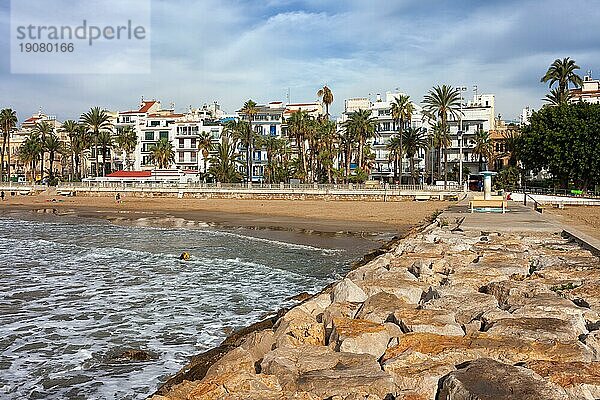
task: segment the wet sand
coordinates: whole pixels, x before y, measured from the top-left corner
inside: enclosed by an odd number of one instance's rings
[[[597,239],[600,239],[600,206],[568,206],[563,209],[551,208],[546,211],[559,216],[579,230]]]
[[[244,234],[289,242],[322,246],[329,248],[352,248],[367,239],[369,243],[360,245],[366,250],[377,247],[394,236],[406,233],[410,228],[422,224],[436,212],[447,207],[451,203],[438,201],[414,202],[321,201],[214,199],[142,198],[126,197],[119,204],[111,197],[73,197],[36,195],[8,197],[0,205],[0,213],[7,214],[34,211],[69,218],[99,218],[118,224],[169,227],[213,227],[230,230],[243,230]]]

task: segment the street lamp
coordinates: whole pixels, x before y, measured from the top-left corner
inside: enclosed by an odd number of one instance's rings
[[[462,147],[463,141],[463,128],[462,124],[463,110],[463,92],[467,91],[467,87],[459,87],[460,97],[460,104],[459,125],[459,129],[457,135],[459,142],[459,184],[462,188],[463,182],[463,151]]]

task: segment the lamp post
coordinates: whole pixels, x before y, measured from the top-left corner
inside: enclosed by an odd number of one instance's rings
[[[459,143],[459,184],[461,188],[463,185],[463,150],[462,146],[463,142],[463,128],[462,124],[463,110],[463,92],[467,91],[467,87],[459,87],[460,97],[460,105],[459,124],[459,128],[457,136]]]

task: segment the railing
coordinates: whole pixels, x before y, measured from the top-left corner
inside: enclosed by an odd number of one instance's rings
[[[573,193],[573,191],[569,189],[554,188],[536,187],[530,187],[526,186],[524,187],[514,187],[506,190],[521,193],[556,196],[571,197],[598,198],[600,198],[600,187],[597,187],[593,190],[581,191],[581,193]]]
[[[144,183],[116,182],[63,182],[59,184],[58,189],[87,190],[113,189],[168,190],[216,191],[250,191],[263,190],[267,191],[312,192],[345,191],[372,193],[417,192],[462,192],[462,187],[448,184],[446,188],[442,185],[396,185],[384,184],[380,185],[358,184],[286,184],[246,183],[202,183],[192,182],[188,183],[168,182],[148,182]]]

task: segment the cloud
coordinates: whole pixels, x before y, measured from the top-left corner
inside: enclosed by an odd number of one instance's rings
[[[145,75],[72,75],[56,76],[34,75],[9,75],[6,60],[0,66],[0,87],[4,88],[0,105],[13,104],[23,117],[43,106],[46,111],[62,118],[75,117],[94,104],[116,109],[127,109],[136,107],[140,96],[160,98],[164,105],[174,101],[179,109],[217,100],[226,110],[233,111],[246,99],[252,98],[259,102],[284,99],[289,89],[292,101],[313,100],[319,87],[326,83],[333,89],[335,97],[332,113],[341,113],[344,98],[365,96],[399,88],[418,101],[435,84],[478,85],[480,92],[496,93],[497,111],[507,118],[515,117],[526,104],[539,108],[546,89],[538,80],[555,57],[574,57],[585,72],[600,55],[594,26],[600,14],[593,0],[574,0],[567,7],[560,0],[534,1],[381,1],[268,0],[263,2],[224,0],[152,0],[152,73]],[[7,10],[0,8],[2,31],[8,34]],[[0,51],[8,52],[8,44],[0,38]]]

